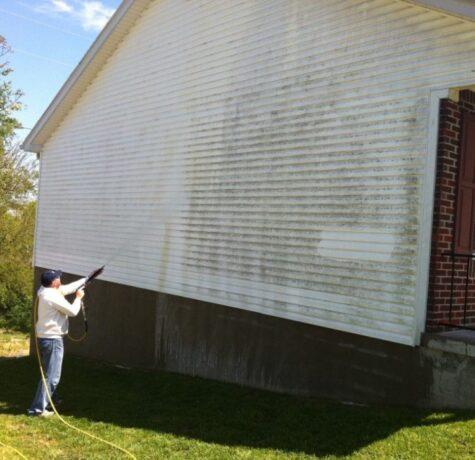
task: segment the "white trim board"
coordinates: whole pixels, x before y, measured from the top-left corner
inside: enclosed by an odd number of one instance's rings
[[[440,100],[449,96],[449,89],[438,89],[429,91],[429,117],[427,155],[422,190],[422,198],[419,216],[420,228],[420,233],[417,253],[419,262],[416,285],[416,319],[415,344],[419,345],[422,331],[424,333],[427,313],[427,304],[428,294],[431,250],[433,215],[436,172],[438,143]]]

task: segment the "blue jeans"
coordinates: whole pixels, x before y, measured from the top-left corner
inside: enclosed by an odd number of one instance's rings
[[[64,346],[62,338],[39,338],[38,343],[43,367],[49,392],[52,397],[59,383],[61,375],[62,364],[64,353]],[[41,413],[45,410],[49,402],[48,396],[41,377],[32,403],[28,411],[30,414]]]

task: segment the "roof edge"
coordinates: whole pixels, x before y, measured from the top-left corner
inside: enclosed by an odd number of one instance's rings
[[[74,104],[77,98],[73,93],[73,89],[79,93],[86,88],[110,55],[104,48],[104,44],[111,40],[113,45],[118,44],[131,28],[133,23],[141,14],[152,0],[124,0],[78,64],[20,146],[24,150],[40,154],[44,143],[58,125],[63,117]],[[402,0],[408,3],[437,10],[448,14],[475,21],[475,0]],[[119,26],[127,21],[129,23],[121,31]]]
[[[423,6],[456,16],[461,18],[475,21],[475,0],[403,0],[405,1],[419,6]]]
[[[37,153],[41,152],[44,142],[60,121],[61,116],[58,116],[57,110],[65,101],[73,88],[81,82],[86,87],[89,80],[85,73],[92,63],[100,57],[100,67],[106,61],[110,54],[105,52],[100,56],[104,44],[114,37],[114,42],[118,43],[127,33],[130,29],[133,23],[140,15],[150,2],[150,0],[123,0],[104,28],[94,41],[86,53],[67,79],[45,111],[43,113],[23,142],[21,146],[23,150]],[[118,26],[127,18],[132,23],[122,31],[118,31]],[[69,109],[74,102],[70,101]]]

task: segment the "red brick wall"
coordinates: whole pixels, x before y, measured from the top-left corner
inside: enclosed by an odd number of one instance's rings
[[[454,265],[451,258],[443,255],[454,251],[458,168],[460,157],[460,147],[462,112],[467,111],[475,113],[475,93],[466,89],[460,93],[459,103],[448,99],[441,100],[439,138],[433,223],[432,242],[427,320],[427,331],[433,331],[446,329],[438,323],[449,321],[449,315],[451,291],[452,268],[454,269],[453,300],[451,319],[452,323],[461,324],[463,320],[463,310],[465,298],[465,287],[467,268],[469,272],[467,303],[468,304],[467,321],[469,325],[475,326],[475,260],[470,266],[465,259],[456,258]]]

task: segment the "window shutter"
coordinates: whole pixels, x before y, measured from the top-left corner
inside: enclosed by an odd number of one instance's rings
[[[456,232],[456,252],[472,253],[475,249],[475,150],[475,115],[468,113],[464,113],[462,129],[461,146],[461,155],[458,185],[457,213]]]

